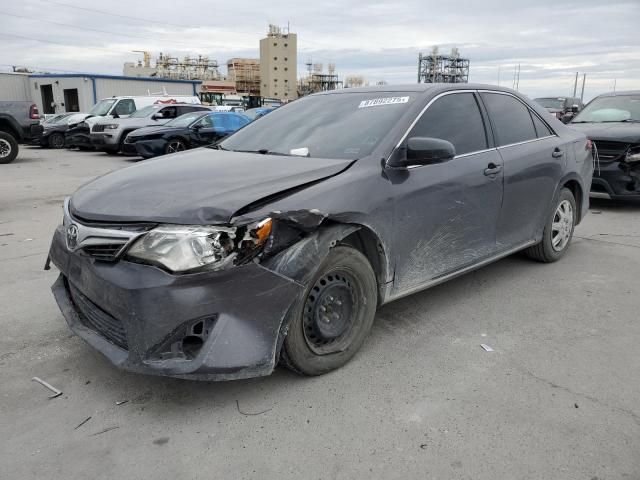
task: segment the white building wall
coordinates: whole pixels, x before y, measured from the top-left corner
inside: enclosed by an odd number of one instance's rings
[[[102,78],[96,78],[96,85],[97,99],[126,95],[128,96],[153,94],[160,95],[165,91],[170,95],[195,95],[193,87],[191,83],[186,83],[168,82],[148,80],[137,80]]]
[[[13,73],[0,73],[0,101],[31,101],[32,97],[29,88],[29,78],[27,74]]]
[[[42,85],[51,85],[56,106],[56,113],[62,113],[66,111],[66,105],[64,105],[64,89],[78,89],[79,112],[87,112],[94,106],[94,81],[95,83],[95,101],[114,96],[131,96],[153,94],[162,94],[163,88],[169,95],[197,95],[200,89],[196,83],[196,93],[194,94],[194,88],[192,83],[187,83],[156,80],[135,80],[116,77],[112,78],[95,77],[82,75],[74,76],[53,76],[29,76],[27,89],[30,93],[28,100],[34,101],[37,105],[40,112],[44,112],[41,89]]]

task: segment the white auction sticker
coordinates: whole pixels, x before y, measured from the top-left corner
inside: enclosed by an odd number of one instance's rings
[[[378,98],[367,100],[361,101],[358,108],[364,108],[378,106],[395,104],[399,104],[408,103],[409,99],[408,95],[403,97],[394,97]]]

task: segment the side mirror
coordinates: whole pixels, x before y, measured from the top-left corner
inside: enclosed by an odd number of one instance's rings
[[[573,106],[572,104],[571,111],[573,113],[578,113],[579,111],[579,106],[575,104]]]
[[[412,137],[407,139],[405,149],[398,149],[389,162],[389,166],[399,168],[417,165],[426,165],[440,163],[447,161],[455,157],[455,147],[451,142],[441,139],[426,137]]]
[[[196,124],[191,127],[192,130],[197,131],[203,128],[203,125],[199,124]]]
[[[152,120],[157,120],[162,119],[164,118],[162,114],[158,113],[154,113],[151,117]]]

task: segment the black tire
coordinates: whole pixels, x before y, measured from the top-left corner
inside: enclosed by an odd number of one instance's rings
[[[50,135],[49,136],[47,140],[48,147],[54,149],[61,149],[64,147],[65,141],[64,135],[60,134],[62,133],[55,132]]]
[[[117,155],[119,151],[117,150],[109,149],[105,149],[104,152],[109,155]]]
[[[169,154],[176,153],[187,150],[188,146],[186,145],[184,141],[177,138],[173,138],[168,140],[165,148],[165,154]]]
[[[16,158],[19,152],[19,146],[17,141],[11,134],[1,131],[0,132],[0,164],[7,164],[13,162]]]
[[[281,352],[281,363],[294,371],[309,376],[320,375],[343,366],[352,358],[361,347],[373,324],[377,305],[377,282],[372,267],[364,255],[355,249],[347,246],[337,246],[331,250],[310,282],[304,295],[291,310],[289,328]]]
[[[573,194],[568,188],[562,188],[559,193],[554,203],[544,228],[542,240],[537,244],[525,250],[524,253],[529,257],[538,261],[546,263],[555,262],[565,255],[569,247],[574,232],[577,213],[576,202]],[[559,215],[559,210],[562,204],[571,206],[571,219],[567,220]],[[554,246],[559,233],[562,238],[560,244]],[[560,224],[560,231],[556,230]]]

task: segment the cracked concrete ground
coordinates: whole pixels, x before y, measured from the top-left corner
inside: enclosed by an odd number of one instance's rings
[[[15,164],[0,166],[0,475],[4,479],[282,478],[351,479],[640,479],[640,322],[638,317],[640,258],[640,206],[597,203],[581,226],[567,256],[558,263],[543,266],[516,255],[440,286],[387,305],[379,311],[373,332],[360,354],[343,369],[319,378],[303,378],[282,369],[269,378],[225,383],[200,383],[122,373],[68,331],[49,290],[57,272],[42,272],[51,233],[61,218],[61,201],[78,186],[96,176],[131,164],[129,159],[98,154],[24,148]],[[48,401],[49,391],[29,380],[35,375],[64,391],[62,396]],[[495,351],[486,353],[479,344],[489,344]]]

